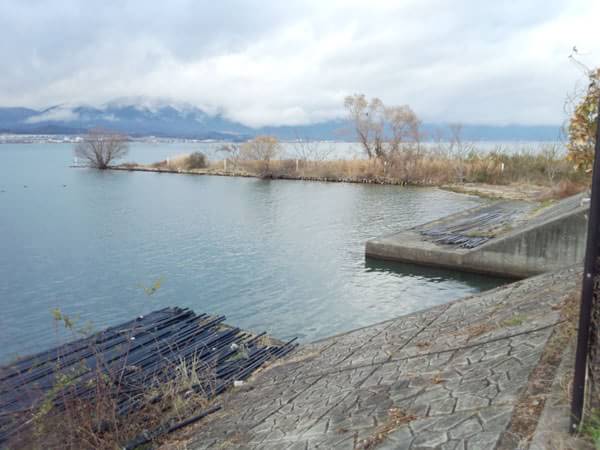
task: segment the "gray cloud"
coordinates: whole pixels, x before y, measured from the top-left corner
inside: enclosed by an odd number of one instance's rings
[[[27,118],[24,122],[32,124],[35,123],[39,123],[47,121],[65,121],[67,122],[77,120],[79,119],[79,115],[74,111],[68,107],[60,108],[54,108],[32,117]]]
[[[600,59],[600,32],[593,21],[600,13],[597,0],[483,2],[472,0],[341,1],[261,1],[225,0],[217,2],[183,0],[159,1],[49,1],[6,0],[0,4],[0,56],[4,64],[0,80],[0,104],[42,107],[65,102],[99,104],[118,97],[145,96],[188,102],[250,125],[308,123],[341,115],[343,96],[357,92],[380,97],[387,103],[408,103],[426,120],[462,121],[472,123],[507,123],[556,124],[564,120],[563,101],[582,74],[567,58],[573,44],[587,49],[590,66]]]

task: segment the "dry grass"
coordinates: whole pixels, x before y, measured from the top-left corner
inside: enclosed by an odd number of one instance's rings
[[[190,168],[190,155],[179,155],[164,161],[141,167],[180,172],[290,179],[385,184],[439,186],[448,185],[459,186],[468,183],[486,184],[493,186],[511,186],[515,185],[539,187],[541,199],[562,198],[584,190],[589,183],[589,176],[576,171],[568,161],[552,146],[542,147],[535,152],[525,151],[509,152],[500,147],[490,152],[478,151],[472,146],[466,154],[450,152],[441,145],[437,147],[407,147],[404,151],[386,159],[364,159],[360,158],[331,160],[327,159],[309,160],[305,159],[245,160],[239,157],[209,162],[206,169]],[[121,168],[133,168],[130,164]]]
[[[468,339],[475,338],[489,332],[494,330],[497,328],[494,323],[490,322],[482,323],[472,325],[467,328],[465,332],[468,337]]]
[[[372,435],[361,441],[355,444],[354,448],[358,450],[366,450],[374,448],[385,440],[387,436],[401,426],[409,423],[417,418],[415,415],[407,413],[397,408],[391,408],[388,412],[387,420],[376,428]]]
[[[445,378],[444,379],[441,372],[439,372],[431,379],[431,383],[434,384],[441,384],[447,381]]]
[[[431,347],[431,343],[425,341],[415,342],[416,347],[421,350]]]
[[[378,159],[326,160],[313,161],[303,160],[286,160],[272,161],[270,168],[273,176],[291,176],[301,178],[343,180],[385,182],[396,184],[435,185],[454,183],[486,183],[494,185],[504,185],[520,183],[554,187],[555,195],[567,195],[568,192],[575,193],[581,190],[587,181],[587,177],[576,171],[568,161],[552,147],[542,148],[535,152],[524,151],[516,152],[508,152],[501,148],[488,152],[483,152],[472,149],[465,155],[450,154],[441,148],[415,149],[405,151],[385,160]],[[252,167],[247,167],[248,172],[252,172]]]
[[[548,191],[537,199],[543,201],[554,199],[562,199],[574,195],[587,189],[589,184],[583,181],[574,181],[569,179],[565,179],[560,181]]]
[[[21,430],[10,440],[7,449],[44,449],[48,448],[112,450],[135,438],[143,432],[181,421],[209,406],[216,380],[213,368],[204,366],[200,359],[194,358],[187,362],[182,360],[164,369],[170,373],[166,377],[159,374],[153,379],[146,380],[134,397],[140,401],[139,409],[127,416],[119,415],[122,386],[118,382],[124,370],[133,370],[126,367],[108,374],[100,368],[84,384],[93,388],[93,400],[80,398],[73,395],[80,383],[63,378],[56,378],[55,386],[43,400],[24,413],[28,418]]]
[[[207,164],[204,162],[198,160],[203,158],[198,158],[198,155],[203,155],[199,153],[194,153],[192,154],[182,154],[171,157],[166,160],[161,161],[151,164],[150,167],[152,168],[171,171],[192,171],[206,168]],[[128,167],[126,164],[124,167]]]
[[[282,160],[271,162],[270,169],[272,176],[341,181],[365,181],[395,184],[426,185],[440,185],[454,183],[485,183],[493,185],[505,185],[519,183],[552,187],[550,194],[556,199],[579,192],[585,188],[587,181],[586,177],[573,170],[564,159],[546,159],[528,154],[520,154],[506,155],[495,153],[483,155],[475,154],[465,160],[453,158],[434,152],[424,152],[418,155],[409,155],[389,161],[356,159],[350,160],[315,161],[302,161]],[[253,162],[242,162],[241,164],[248,173],[256,172]]]
[[[517,404],[507,431],[501,440],[500,448],[526,448],[531,440],[536,430],[539,418],[546,402],[552,394],[551,390],[559,366],[565,354],[565,349],[570,348],[570,344],[575,337],[577,324],[579,292],[576,290],[553,309],[560,310],[562,322],[555,327],[553,332],[548,340],[537,365],[533,370],[530,376],[526,391],[521,397]],[[563,434],[566,442],[568,435],[567,429]],[[559,435],[556,439],[561,440]]]

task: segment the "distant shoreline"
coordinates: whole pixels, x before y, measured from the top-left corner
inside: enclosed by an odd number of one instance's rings
[[[437,188],[457,193],[477,196],[483,198],[494,200],[506,199],[513,200],[536,201],[548,194],[549,188],[545,186],[515,183],[508,185],[496,185],[485,183],[453,183],[441,184],[413,183],[385,177],[320,177],[283,174],[272,174],[264,176],[240,170],[234,171],[225,171],[212,168],[187,170],[150,167],[143,165],[111,166],[108,170],[135,172],[143,172],[188,175],[198,175],[232,177],[251,178],[275,180],[306,181],[316,182],[403,186],[410,187],[424,187]],[[86,168],[81,166],[70,166],[77,168]]]

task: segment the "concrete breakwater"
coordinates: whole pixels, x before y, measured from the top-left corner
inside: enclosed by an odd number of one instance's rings
[[[399,261],[429,266],[434,266],[507,277],[524,278],[582,262],[584,256],[587,228],[587,213],[589,205],[586,194],[578,194],[548,206],[528,202],[502,201],[475,208],[386,236],[367,241],[365,250],[366,256],[379,259]]]

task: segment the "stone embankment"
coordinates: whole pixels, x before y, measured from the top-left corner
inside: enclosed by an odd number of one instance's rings
[[[481,294],[306,345],[283,361],[261,372],[243,387],[229,392],[223,401],[223,410],[176,437],[188,449],[228,448],[253,449],[354,449],[359,448],[410,449],[438,448],[451,449],[513,449],[525,444],[535,430],[536,416],[541,413],[545,397],[553,382],[555,366],[546,364],[547,356],[563,349],[566,343],[555,341],[565,323],[563,311],[566,300],[576,288],[582,272],[576,268],[570,268],[521,281]],[[532,387],[530,380],[543,363],[543,380]]]

